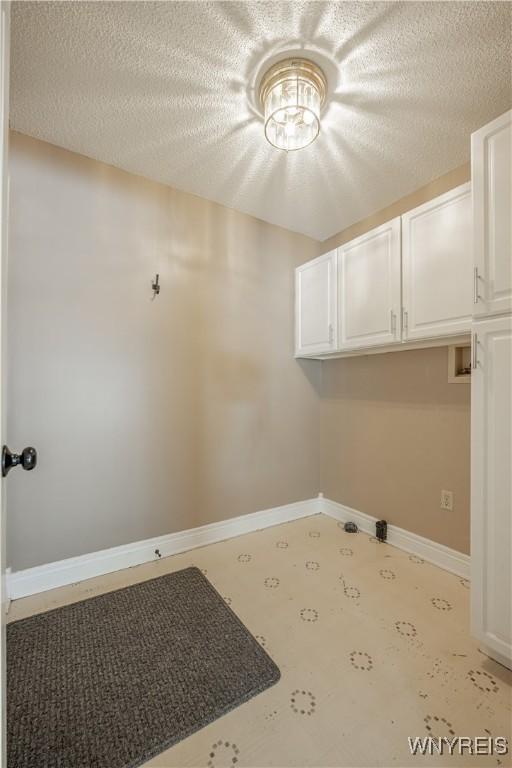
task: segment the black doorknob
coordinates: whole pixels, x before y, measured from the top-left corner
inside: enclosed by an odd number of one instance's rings
[[[31,447],[24,448],[21,454],[11,453],[10,449],[5,444],[2,449],[2,476],[5,477],[12,467],[20,465],[26,470],[29,471],[35,468],[37,463],[37,452],[35,448]]]

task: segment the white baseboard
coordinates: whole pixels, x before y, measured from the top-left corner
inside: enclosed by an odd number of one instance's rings
[[[441,568],[468,580],[470,571],[470,559],[469,555],[464,554],[438,543],[393,525],[388,525],[387,531],[388,535],[387,542],[398,548],[415,555]],[[321,512],[341,522],[354,521],[363,532],[375,535],[375,525],[377,518],[371,516],[334,501],[320,497],[320,508]]]
[[[480,652],[497,662],[506,668],[512,671],[512,659],[508,656],[502,654],[495,650],[490,648],[483,643],[479,643],[479,648]]]
[[[321,499],[315,498],[261,511],[179,532],[141,541],[18,571],[7,573],[7,597],[12,600],[35,594],[155,560],[155,549],[158,549],[162,557],[169,556],[251,532],[320,513],[321,509]]]
[[[342,522],[353,520],[361,530],[374,535],[376,518],[325,498],[320,493],[319,497],[249,514],[183,531],[63,560],[19,571],[6,572],[7,598],[11,600],[35,594],[155,560],[156,548],[165,557],[262,529],[316,514],[322,513]],[[469,578],[469,556],[395,526],[388,524],[388,543],[424,559],[442,568],[465,578]]]

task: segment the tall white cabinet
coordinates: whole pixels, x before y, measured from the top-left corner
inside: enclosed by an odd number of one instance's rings
[[[508,112],[475,133],[472,138],[474,257],[474,317],[472,327],[472,351],[473,359],[471,419],[471,529],[472,631],[483,651],[512,669],[512,389],[512,287],[511,280],[512,246],[511,225],[512,211],[512,112]]]
[[[474,236],[474,316],[479,317],[512,312],[512,158],[511,135],[511,112],[507,112],[472,135],[473,218]]]

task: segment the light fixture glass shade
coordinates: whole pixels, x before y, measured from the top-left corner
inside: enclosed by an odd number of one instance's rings
[[[320,109],[325,98],[326,86],[325,76],[320,68],[311,61],[304,59],[287,59],[273,66],[263,77],[260,87],[260,97],[264,112],[266,138],[274,147],[288,151],[304,148],[315,140],[320,130]]]

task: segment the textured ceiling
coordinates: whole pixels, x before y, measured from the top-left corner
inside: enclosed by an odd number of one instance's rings
[[[15,129],[66,148],[193,193],[322,240],[468,160],[470,133],[511,106],[511,3],[492,2],[146,2],[14,2],[12,10],[12,49],[11,124]],[[307,149],[287,155],[266,144],[254,89],[264,67],[288,52],[302,51],[324,68],[330,85],[319,139]]]

